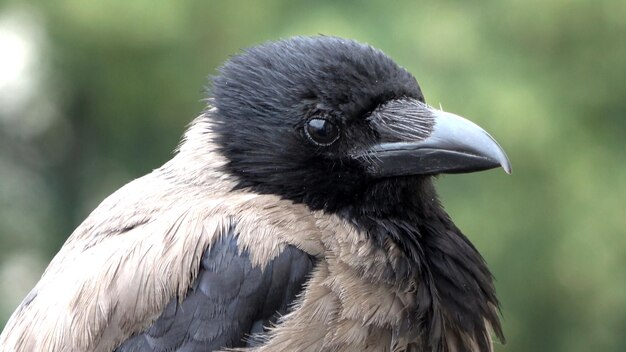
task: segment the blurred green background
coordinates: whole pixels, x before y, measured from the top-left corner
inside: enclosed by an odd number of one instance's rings
[[[382,49],[417,76],[429,103],[472,119],[492,133],[508,152],[515,171],[511,177],[500,171],[443,177],[438,184],[449,213],[483,253],[496,277],[508,344],[496,347],[498,351],[626,351],[626,1],[414,1],[262,1],[163,1],[157,0],[61,1],[0,1],[0,327],[42,273],[46,265],[72,231],[102,199],[128,181],[151,171],[169,159],[186,125],[202,110],[206,77],[231,55],[255,43],[300,34],[329,34],[357,39]]]

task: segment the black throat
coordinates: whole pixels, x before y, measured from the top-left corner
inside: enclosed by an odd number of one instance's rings
[[[412,328],[425,336],[424,342],[431,351],[446,351],[452,340],[460,351],[470,350],[472,344],[476,344],[480,351],[488,351],[490,343],[489,331],[485,324],[489,324],[499,339],[504,342],[498,315],[499,304],[495,292],[492,276],[479,252],[453,223],[440,204],[431,178],[400,178],[387,180],[371,185],[368,190],[359,196],[364,198],[338,210],[337,214],[349,220],[369,236],[373,245],[384,247],[385,240],[390,239],[400,247],[405,257],[397,261],[392,270],[387,270],[385,280],[404,282],[409,278],[415,278],[419,284],[416,292],[418,304],[412,317]]]

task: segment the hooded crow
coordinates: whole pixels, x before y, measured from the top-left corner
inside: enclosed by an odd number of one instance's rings
[[[432,183],[437,174],[473,172],[501,166],[508,173],[512,168],[503,150],[489,134],[469,120],[428,106],[415,78],[378,49],[350,40],[324,36],[291,38],[251,48],[225,62],[214,79],[207,109],[191,123],[175,156],[160,168],[126,185],[103,201],[68,239],[31,292],[13,314],[0,337],[1,351],[266,351],[492,351],[492,334],[503,340],[492,276],[480,254],[445,213]]]

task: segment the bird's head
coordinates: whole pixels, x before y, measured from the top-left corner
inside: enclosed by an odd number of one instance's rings
[[[399,184],[422,184],[436,174],[479,171],[501,166],[509,173],[510,165],[504,152],[493,138],[480,127],[458,116],[426,106],[420,87],[414,77],[379,50],[354,41],[332,37],[318,36],[314,37],[298,37],[256,46],[229,60],[213,80],[213,103],[216,108],[214,130],[216,143],[228,161],[227,172],[236,176],[240,187],[249,187],[258,192],[276,194],[314,208],[332,210],[363,201],[368,193],[378,193],[377,198],[382,198]]]

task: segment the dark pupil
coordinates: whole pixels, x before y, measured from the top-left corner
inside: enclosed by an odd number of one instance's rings
[[[330,122],[326,120],[322,119],[311,119],[308,123],[307,130],[310,137],[316,142],[320,144],[330,144],[335,141],[338,135],[338,130],[336,126]]]

